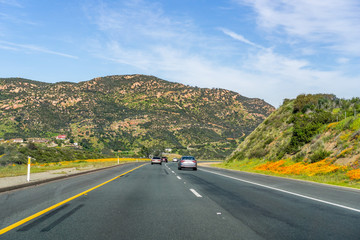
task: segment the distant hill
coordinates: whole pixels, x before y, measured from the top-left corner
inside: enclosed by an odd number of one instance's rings
[[[241,160],[247,158],[262,158],[269,161],[278,160],[286,158],[290,158],[299,162],[316,162],[327,158],[330,162],[343,165],[352,165],[355,167],[360,167],[360,98],[354,98],[349,100],[337,98],[335,95],[323,94],[319,94],[313,95],[310,94],[306,95],[299,95],[296,99],[290,100],[285,100],[282,106],[274,112],[249,135],[228,158],[229,161],[236,160]]]
[[[53,138],[59,134],[65,134],[73,142],[77,142],[85,148],[99,151],[105,149],[113,151],[131,151],[147,153],[156,149],[161,150],[168,148],[175,152],[193,154],[200,157],[209,158],[219,158],[231,153],[242,139],[254,130],[268,115],[274,111],[274,107],[262,100],[258,99],[247,98],[234,92],[222,89],[209,89],[192,87],[159,79],[153,76],[137,75],[100,77],[80,83],[61,82],[53,84],[17,78],[0,78],[0,138],[6,139],[19,138]]]

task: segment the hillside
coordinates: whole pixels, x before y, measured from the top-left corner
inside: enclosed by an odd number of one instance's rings
[[[351,166],[354,168],[359,168],[360,152],[360,145],[359,141],[360,133],[360,98],[354,98],[350,100],[340,99],[333,95],[320,94],[314,95],[308,95],[299,95],[296,99],[290,100],[285,100],[282,106],[274,112],[247,137],[229,157],[228,161],[240,160],[254,158],[260,158],[265,160],[272,161],[283,159],[291,159],[296,162],[313,163],[325,159],[329,162],[341,165]]]
[[[44,138],[51,139],[60,134],[64,134],[73,143],[78,143],[85,149],[96,151],[112,151],[133,152],[145,155],[155,150],[162,150],[169,147],[173,152],[183,154],[193,154],[199,157],[208,158],[221,158],[231,153],[242,139],[256,128],[275,109],[262,100],[243,97],[237,93],[222,89],[207,89],[187,86],[182,84],[169,82],[152,76],[138,75],[125,75],[103,77],[77,83],[61,82],[53,84],[17,78],[5,79],[0,79],[0,138],[5,140],[17,138]]]

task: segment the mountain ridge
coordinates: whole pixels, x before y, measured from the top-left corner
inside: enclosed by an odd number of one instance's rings
[[[247,135],[273,111],[274,107],[260,99],[244,97],[235,92],[223,89],[215,89],[192,87],[183,84],[170,82],[151,76],[137,74],[135,75],[116,75],[96,78],[76,83],[67,82],[47,83],[27,79],[15,78],[0,78],[0,114],[2,118],[0,122],[0,138],[8,139],[18,137],[26,138],[35,137],[53,137],[57,134],[66,134],[71,140],[91,149],[100,150],[105,148],[114,151],[128,151],[166,147],[204,157],[223,157],[231,151],[242,138]],[[217,146],[223,150],[216,150]],[[190,151],[191,147],[197,150]]]

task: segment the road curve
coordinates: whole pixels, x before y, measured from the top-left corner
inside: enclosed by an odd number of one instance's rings
[[[8,226],[109,180],[111,181],[79,196],[53,209],[2,234],[0,239],[172,239],[360,239],[360,223],[360,191],[285,179],[218,169],[199,167],[199,171],[185,170],[178,170],[175,163],[153,165],[147,164],[131,172],[127,172],[141,165],[133,164],[25,189],[0,194],[0,230]]]

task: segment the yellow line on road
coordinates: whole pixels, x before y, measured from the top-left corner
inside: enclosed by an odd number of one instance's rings
[[[83,195],[85,195],[89,192],[106,184],[137,169],[145,165],[145,164],[140,165],[142,166],[137,167],[126,172],[107,181],[87,190],[67,199],[54,205],[34,214],[11,225],[5,228],[1,229],[0,230],[0,235],[1,235],[19,226],[36,218],[60,206],[77,198]]]

